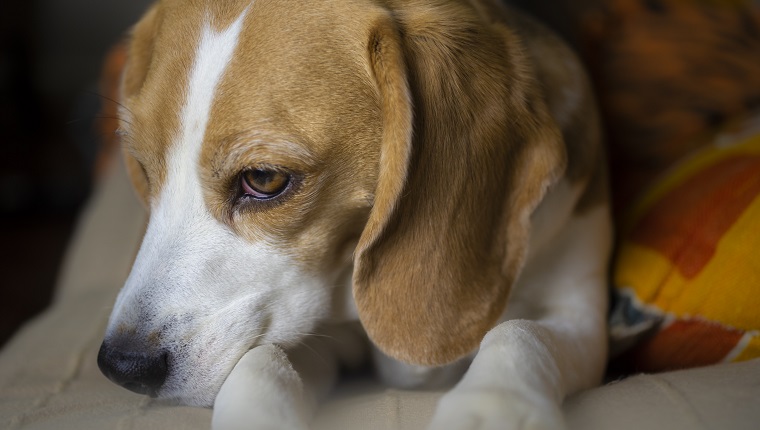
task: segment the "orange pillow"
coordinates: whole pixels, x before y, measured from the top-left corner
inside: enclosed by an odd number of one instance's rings
[[[725,144],[725,138],[678,164],[646,191],[628,215],[629,220],[622,228],[621,240],[614,264],[614,296],[617,300],[613,308],[611,330],[613,345],[624,348],[638,342],[625,356],[636,371],[656,371],[751,359],[760,356],[760,132],[739,138],[737,143]]]

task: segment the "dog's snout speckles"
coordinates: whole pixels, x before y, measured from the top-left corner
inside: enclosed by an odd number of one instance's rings
[[[148,346],[156,348],[160,347],[161,333],[158,331],[153,331],[148,335],[147,340]]]

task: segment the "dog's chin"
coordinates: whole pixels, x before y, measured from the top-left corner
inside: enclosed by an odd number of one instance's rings
[[[223,346],[208,344],[200,344],[173,349],[174,355],[169,364],[169,373],[162,387],[156,391],[154,397],[159,400],[178,405],[205,407],[212,407],[222,386],[240,359],[251,349],[259,345],[254,339],[248,342],[238,342],[231,346]],[[279,339],[275,343],[285,347],[301,342],[301,336],[293,334]],[[263,340],[268,336],[261,336]],[[260,336],[250,336],[255,338]]]
[[[205,407],[212,407],[216,397],[224,382],[234,366],[235,363],[224,365],[220,363],[213,370],[194,372],[184,372],[180,370],[170,375],[163,387],[157,391],[155,397],[159,400],[178,405]]]
[[[208,389],[192,390],[194,392],[188,393],[184,390],[180,390],[172,389],[162,390],[157,394],[156,399],[163,402],[173,405],[203,407],[208,408],[213,407],[216,396],[221,388],[221,384],[217,387],[209,387]]]

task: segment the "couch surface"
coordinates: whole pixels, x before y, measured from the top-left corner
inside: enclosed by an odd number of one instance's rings
[[[171,405],[129,392],[109,382],[97,369],[96,356],[113,301],[128,272],[146,222],[146,215],[134,196],[120,162],[101,183],[82,216],[59,279],[56,295],[50,308],[19,331],[0,353],[0,429],[207,429],[211,421],[211,410]],[[746,362],[652,375],[640,375],[573,395],[564,404],[569,428],[587,430],[666,429],[670,430],[689,429],[757,429],[760,425],[760,359]],[[318,412],[315,427],[327,429],[410,429],[424,427],[441,392],[388,390],[368,379],[343,383]]]

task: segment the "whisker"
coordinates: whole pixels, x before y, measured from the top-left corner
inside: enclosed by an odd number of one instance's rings
[[[95,137],[102,141],[110,139],[114,137],[114,135],[119,136],[119,132],[107,132],[99,130],[97,130],[92,132],[95,136]]]
[[[123,122],[131,126],[131,122],[128,121],[122,118],[110,116],[94,116],[90,117],[80,118],[73,119],[69,121],[66,122],[66,125],[70,125],[84,121],[90,120],[93,119],[113,119],[118,121]]]
[[[330,364],[326,358],[315,349],[306,342],[304,341],[299,341],[297,345],[302,346],[306,348],[314,354],[324,365],[329,366]]]
[[[251,341],[255,341],[262,337],[266,336],[269,333],[261,333],[261,334],[254,336],[251,340]]]
[[[296,334],[301,336],[308,337],[316,337],[325,338],[331,340],[336,340],[338,339],[333,336],[328,335],[312,332],[297,332]]]
[[[115,104],[119,106],[131,114],[133,114],[131,110],[126,106],[117,100],[99,93],[95,91],[89,90],[81,90],[85,93],[97,96],[102,98]]]

